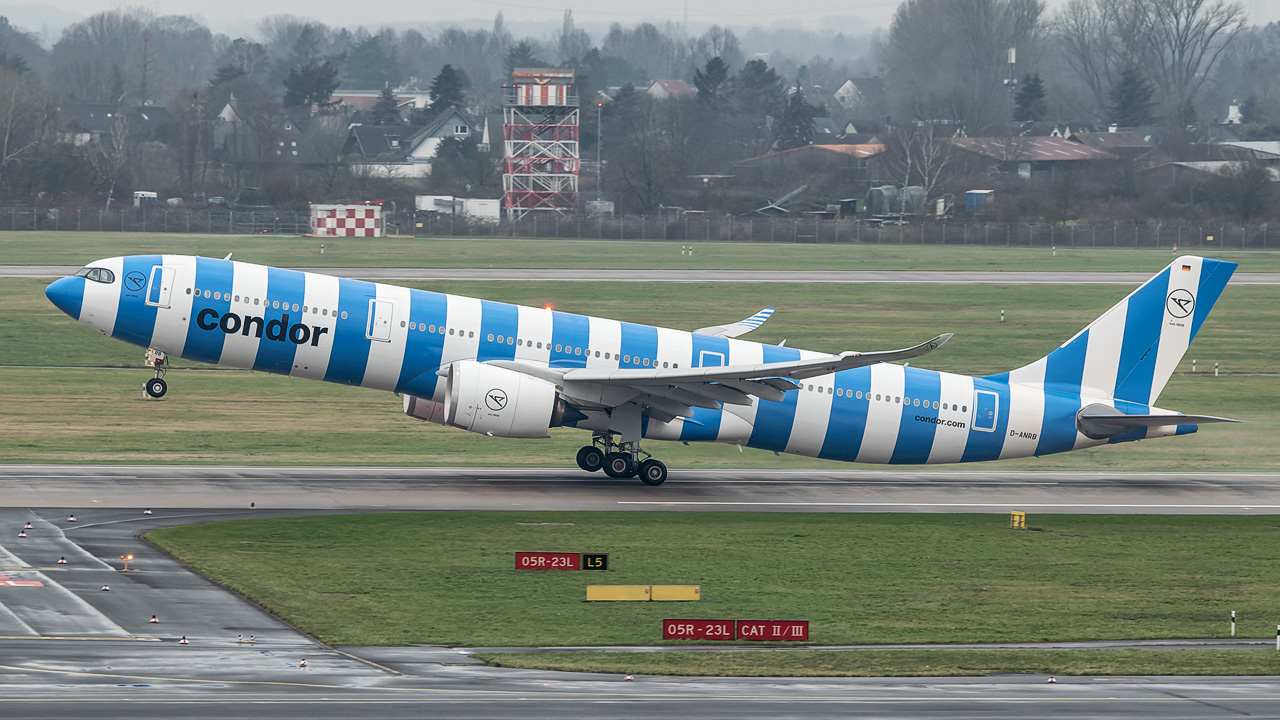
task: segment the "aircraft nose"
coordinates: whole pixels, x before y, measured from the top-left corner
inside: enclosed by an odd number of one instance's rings
[[[45,292],[46,296],[54,306],[74,319],[79,319],[83,300],[85,279],[81,277],[65,277],[54,281],[47,286]]]

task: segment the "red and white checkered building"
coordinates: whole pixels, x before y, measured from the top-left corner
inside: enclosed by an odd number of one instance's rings
[[[381,205],[367,205],[363,204],[347,205],[343,204],[329,205],[311,204],[310,209],[310,225],[312,234],[318,236],[351,237],[383,237],[382,209]]]

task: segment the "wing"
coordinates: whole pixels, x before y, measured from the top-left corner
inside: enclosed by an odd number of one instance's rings
[[[761,326],[774,312],[777,308],[769,307],[762,310],[750,317],[735,323],[702,328],[692,331],[696,334],[732,338],[745,334]]]
[[[556,369],[515,361],[492,361],[488,363],[539,377],[555,383],[570,400],[601,407],[615,407],[631,401],[643,406],[650,415],[661,420],[692,416],[694,407],[719,408],[721,404],[751,405],[753,396],[772,401],[783,401],[786,392],[797,387],[797,381],[859,367],[914,358],[935,350],[953,336],[947,333],[912,347],[897,350],[867,353],[852,352],[784,362],[682,369],[622,369],[612,370]]]

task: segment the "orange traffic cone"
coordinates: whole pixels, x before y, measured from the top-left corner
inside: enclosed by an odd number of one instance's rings
[[[64,564],[62,565],[68,564],[68,562],[65,557],[66,556],[62,556],[58,561],[58,564]]]
[[[158,624],[158,620],[157,616],[154,614],[150,617],[149,623],[154,624]]]
[[[179,644],[181,644],[186,645],[190,643],[185,635],[180,639]]]
[[[624,681],[633,681],[634,679],[633,675],[627,673],[624,677]]]
[[[76,522],[76,517],[74,514],[70,514],[68,518],[68,522]]]

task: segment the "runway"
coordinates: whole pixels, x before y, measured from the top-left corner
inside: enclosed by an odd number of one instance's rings
[[[413,268],[299,267],[294,269],[361,280],[438,282],[447,281],[638,282],[717,283],[915,284],[1078,285],[1107,285],[1138,286],[1152,276],[1146,272],[930,271],[802,270],[787,271],[706,269],[702,270],[665,269],[644,274],[631,270],[607,269],[520,268]],[[72,266],[28,265],[0,265],[0,278],[53,279],[70,275],[80,268]],[[1280,273],[1259,273],[1237,272],[1230,280],[1231,285],[1280,285]]]
[[[155,496],[151,516],[136,507],[86,506],[0,509],[0,528],[18,528],[31,521],[27,539],[7,534],[0,541],[0,574],[21,585],[0,587],[0,685],[0,715],[6,718],[161,717],[208,718],[415,718],[439,716],[550,718],[579,717],[853,717],[984,718],[1207,718],[1273,715],[1280,698],[1280,680],[1273,678],[1062,678],[1050,685],[1040,676],[885,679],[676,678],[640,676],[630,683],[617,676],[488,668],[469,657],[469,650],[446,648],[326,648],[200,577],[137,539],[147,529],[181,523],[314,513],[324,510],[163,507],[163,502],[184,496]],[[203,474],[238,473],[247,490],[260,490],[274,479],[249,480],[244,470],[216,469]],[[200,473],[191,470],[182,482],[201,486]],[[44,477],[55,493],[67,479]],[[120,554],[135,555],[125,572]],[[543,479],[543,489],[569,483]],[[394,500],[375,488],[377,500]]]
[[[825,512],[975,512],[1109,513],[1280,514],[1280,473],[1226,473],[1034,472],[987,469],[948,469],[713,470],[672,467],[668,481],[658,488],[572,469],[536,468],[483,468],[17,465],[0,465],[0,495],[8,506],[95,508],[224,508],[230,506],[296,510],[359,511],[430,509],[441,510],[705,510]]]

